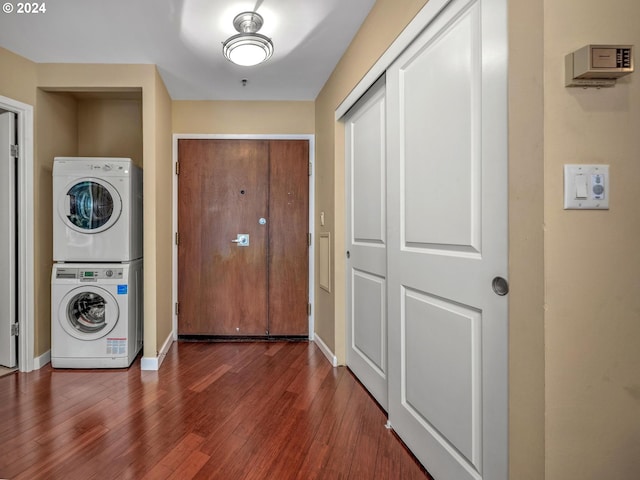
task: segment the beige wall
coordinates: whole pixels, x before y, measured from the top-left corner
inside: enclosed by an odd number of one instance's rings
[[[37,68],[36,64],[3,48],[0,47],[0,78],[0,95],[31,105],[35,105],[36,99],[36,88]]]
[[[520,480],[544,480],[544,412],[544,274],[543,197],[544,193],[543,142],[543,1],[509,0],[509,276],[510,287],[509,298],[509,460],[510,478]]]
[[[603,479],[630,480],[640,477],[640,278],[640,217],[637,203],[640,175],[640,72],[620,80],[614,89],[566,89],[563,84],[565,54],[590,43],[628,43],[640,48],[640,3],[635,0],[613,0],[605,3],[592,0],[544,0],[544,7],[544,168],[545,262],[546,298],[546,479],[551,480]],[[610,211],[563,211],[563,167],[565,163],[601,163],[610,165]]]
[[[173,122],[172,127],[174,133],[207,134],[314,134],[314,102],[290,101],[285,102],[269,101],[174,101],[172,106],[173,112]]]
[[[172,207],[173,166],[172,159],[172,102],[160,76],[156,70],[155,75],[155,144],[154,167],[155,187],[153,191],[156,197],[149,200],[155,208],[153,224],[147,225],[146,231],[152,231],[155,236],[155,271],[147,274],[156,279],[155,300],[156,310],[154,316],[156,320],[155,325],[156,330],[155,343],[159,349],[166,343],[172,332],[173,326],[172,287],[173,272],[172,268],[173,228],[171,211]]]
[[[420,9],[426,4],[426,0],[378,0],[317,98],[315,115],[316,131],[316,217],[315,221],[316,241],[321,232],[330,232],[332,240],[332,294],[319,288],[317,281],[315,292],[316,303],[315,318],[315,330],[318,335],[336,355],[342,364],[345,357],[345,297],[345,258],[344,165],[344,138],[342,125],[335,121],[335,110]],[[318,214],[325,211],[325,226],[320,225]],[[319,272],[318,257],[314,271]]]
[[[37,357],[50,350],[51,300],[51,272],[53,247],[52,224],[53,207],[52,202],[52,169],[54,156],[74,156],[78,154],[78,126],[77,103],[73,97],[62,93],[51,93],[37,90],[35,125],[34,184],[34,234],[35,243],[34,262],[34,295],[36,300],[34,307],[34,352]]]
[[[164,272],[171,267],[170,257],[162,257],[163,266],[158,270],[158,252],[165,252],[170,249],[171,239],[167,232],[167,220],[157,221],[156,188],[160,185],[164,192],[167,186],[166,178],[171,175],[170,154],[170,129],[171,107],[169,98],[154,65],[38,64],[36,85],[49,92],[82,92],[78,96],[81,102],[86,100],[87,91],[108,96],[115,92],[142,92],[141,146],[137,143],[140,130],[140,118],[131,102],[116,107],[98,103],[77,108],[82,118],[96,119],[104,115],[110,120],[120,110],[133,115],[124,122],[137,133],[127,135],[127,156],[138,157],[137,161],[144,165],[145,200],[144,204],[145,260],[145,273],[144,326],[145,330],[144,357],[155,359],[161,345],[156,334],[166,332],[166,325],[171,323],[171,310],[166,308],[165,301],[171,289],[171,276],[157,276],[157,271]],[[103,146],[94,152],[105,152],[106,146],[116,132],[117,128],[99,131],[83,126],[82,149],[89,149],[90,139]],[[50,302],[48,290],[42,288],[36,291],[36,304],[42,308]],[[51,239],[40,238],[36,232],[36,251],[51,249]],[[36,259],[36,270],[51,267],[50,258],[48,262],[43,258]],[[156,302],[158,298],[163,298],[162,311],[158,311]],[[40,106],[36,105],[36,119],[40,116]],[[50,173],[47,181],[43,175],[42,182],[51,182]],[[51,223],[51,216],[41,221]],[[40,135],[36,134],[36,143],[40,143]],[[71,94],[65,93],[68,97],[73,98]]]
[[[78,156],[98,156],[131,158],[136,165],[143,167],[142,97],[142,91],[125,94],[100,94],[96,99],[92,94],[88,99],[81,95],[78,102]],[[121,95],[126,96],[134,96],[139,98],[120,98]]]

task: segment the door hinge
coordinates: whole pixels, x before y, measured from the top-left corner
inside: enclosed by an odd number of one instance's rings
[[[179,175],[179,170],[180,170],[179,166],[179,162],[176,162],[175,167],[175,174],[178,175]]]
[[[178,316],[179,314],[179,302],[176,302],[175,305],[175,315]]]
[[[175,244],[178,245],[179,245],[179,232],[176,232],[175,235]]]
[[[310,233],[308,233],[308,246],[311,246],[312,244],[312,234]]]
[[[10,330],[11,330],[10,335],[13,336],[19,336],[19,323],[14,323],[13,325],[12,323]]]
[[[11,157],[16,158],[18,158],[19,154],[19,146],[17,145],[11,145],[10,148],[10,153]]]
[[[309,161],[309,166],[308,175],[311,176],[312,176],[313,166],[311,161]]]
[[[307,308],[307,312],[308,316],[311,316],[312,311],[312,307],[311,303],[308,303]]]

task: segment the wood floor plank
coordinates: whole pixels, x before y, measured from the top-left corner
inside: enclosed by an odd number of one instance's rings
[[[191,480],[202,468],[208,461],[210,457],[197,450],[188,455],[188,456],[168,478],[168,480]]]
[[[107,431],[104,427],[98,425],[93,428],[76,437],[70,448],[61,449],[54,454],[43,452],[43,456],[39,461],[20,473],[10,477],[16,480],[27,480],[36,479],[55,478],[51,471],[57,466],[61,466],[68,462],[76,461],[74,456],[83,449],[86,443],[90,443],[101,436]]]
[[[163,459],[160,463],[174,470],[184,461],[184,457],[201,446],[205,439],[197,434],[189,433],[176,447],[172,449],[170,453],[166,456]]]
[[[212,372],[206,375],[202,378],[198,380],[193,384],[188,388],[195,392],[199,393],[212,384],[232,368],[231,366],[226,364],[222,364]]]
[[[327,454],[326,443],[327,434],[322,431],[324,426],[331,427],[333,415],[331,409],[335,404],[339,384],[338,377],[333,375],[334,369],[330,368],[308,409],[298,409],[296,414],[298,418],[295,429],[291,434],[291,440],[282,451],[277,460],[272,466],[272,472],[275,478],[285,478],[290,475],[292,470],[302,472],[300,478],[315,478]],[[298,401],[293,406],[297,408],[302,403]]]
[[[47,365],[39,370],[0,378],[0,478],[57,480],[188,479],[253,480],[272,479],[399,479],[416,480],[431,479],[393,433],[385,428],[386,415],[345,367],[333,368],[315,345],[307,342],[202,343],[198,342],[179,342],[172,347],[158,372],[142,372],[138,361],[129,369],[107,370],[56,370]]]

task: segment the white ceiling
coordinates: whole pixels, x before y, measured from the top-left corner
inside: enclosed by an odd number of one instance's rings
[[[3,6],[9,3],[15,8],[13,13],[0,13],[0,46],[39,63],[147,63],[156,64],[172,98],[176,100],[314,100],[376,0],[43,0],[47,12],[18,15],[16,0],[3,0]],[[258,32],[272,38],[275,53],[267,63],[252,67],[238,67],[222,57],[222,41],[236,33],[232,23],[235,16],[244,11],[256,11],[264,17],[264,27]],[[242,87],[242,79],[247,79],[247,85]]]

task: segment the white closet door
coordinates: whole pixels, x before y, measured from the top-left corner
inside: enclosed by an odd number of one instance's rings
[[[11,153],[10,147],[15,143],[15,114],[10,112],[0,113],[0,365],[11,368],[17,366],[16,345],[16,339],[11,334],[11,325],[17,321],[16,314],[16,269],[15,262],[16,258],[15,185],[15,160]]]
[[[387,410],[387,360],[386,261],[386,198],[385,85],[384,78],[376,83],[355,106],[345,121],[347,202],[347,249],[349,256],[347,263],[347,365],[383,408]]]
[[[434,477],[440,480],[507,479],[508,364],[507,297],[494,293],[493,279],[507,276],[507,63],[506,0],[452,0],[387,72],[388,164],[389,416],[393,428]],[[505,285],[496,279],[496,288]]]

